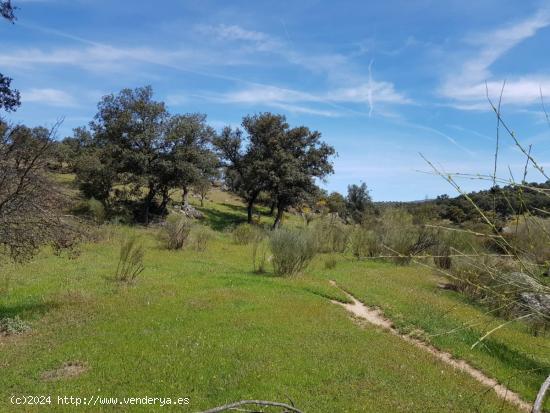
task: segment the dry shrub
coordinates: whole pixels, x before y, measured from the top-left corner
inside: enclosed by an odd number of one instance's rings
[[[165,247],[170,250],[177,250],[182,249],[189,239],[192,225],[188,218],[182,216],[170,215],[164,224],[159,234],[159,238]]]
[[[346,225],[335,215],[330,215],[332,216],[318,220],[314,227],[314,231],[318,245],[318,251],[323,253],[334,252],[343,252],[346,250],[350,237],[350,227]]]
[[[451,268],[454,260],[458,259],[456,255],[476,255],[483,254],[487,252],[484,244],[486,243],[485,238],[481,238],[466,230],[438,228],[431,231],[434,238],[434,244],[432,250],[434,262],[437,267],[446,270]]]
[[[21,261],[31,258],[41,247],[80,230],[71,226],[64,215],[69,203],[69,199],[58,186],[49,177],[46,170],[48,160],[52,155],[53,141],[58,125],[49,130],[42,128],[28,128],[20,125],[12,126],[0,119],[0,253],[8,255],[12,260]]]
[[[382,255],[382,248],[381,241],[376,232],[363,226],[356,226],[352,232],[350,245],[352,254],[359,259],[366,257],[374,257]]]
[[[272,261],[276,274],[286,276],[297,274],[304,270],[315,256],[317,249],[314,234],[306,230],[293,230],[284,228],[280,228],[273,232],[270,237],[270,248],[273,256]]]
[[[533,261],[538,264],[548,264],[550,261],[550,220],[526,215],[518,218],[516,224],[511,226],[507,235],[510,243],[516,250],[519,255]]]
[[[435,239],[432,232],[425,227],[414,225],[412,215],[404,210],[396,208],[388,208],[382,213],[377,230],[385,251],[391,255],[395,255],[390,259],[397,264],[408,264],[414,255],[420,254],[432,248],[435,243]]]
[[[214,235],[211,229],[201,225],[197,225],[199,226],[194,227],[191,233],[191,237],[193,248],[197,251],[201,252],[206,250],[209,243],[212,239]]]

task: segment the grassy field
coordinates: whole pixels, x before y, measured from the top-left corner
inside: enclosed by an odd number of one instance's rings
[[[342,292],[328,285],[330,278],[367,304],[380,307],[403,332],[416,332],[432,344],[470,362],[531,401],[550,366],[549,337],[533,337],[521,324],[509,324],[472,351],[469,347],[488,329],[500,322],[452,292],[437,289],[438,277],[420,266],[400,267],[385,263],[359,262],[341,255],[334,270],[324,269],[325,256],[319,255],[303,276],[287,279],[252,273],[251,246],[235,245],[224,229],[244,219],[244,208],[233,198],[219,191],[205,205],[206,223],[218,231],[205,252],[162,250],[152,229],[105,226],[99,242],[84,244],[78,258],[58,257],[45,250],[29,264],[1,266],[4,290],[0,303],[0,317],[18,315],[32,324],[32,331],[18,336],[0,337],[0,411],[45,411],[44,406],[12,406],[9,401],[12,394],[92,397],[189,397],[189,406],[165,406],[162,410],[194,412],[228,402],[249,398],[285,401],[291,400],[305,412],[517,412],[467,375],[454,370],[394,335],[370,326],[358,326],[341,307],[332,304],[328,298],[346,300]],[[147,246],[144,271],[134,285],[120,285],[112,280],[121,240],[128,231],[136,231]],[[64,406],[54,406],[59,411],[111,411],[114,406]],[[68,362],[81,368],[75,377],[51,374]],[[115,406],[122,411],[151,411],[151,406]],[[459,329],[471,322],[478,323],[471,328]]]

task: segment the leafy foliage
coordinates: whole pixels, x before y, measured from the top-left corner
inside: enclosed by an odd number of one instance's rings
[[[18,90],[11,88],[11,83],[12,79],[3,75],[4,74],[0,73],[0,108],[8,112],[12,112],[16,110],[20,105],[20,93]]]
[[[346,199],[346,208],[348,213],[352,220],[358,223],[362,222],[366,214],[373,209],[373,203],[366,184],[364,182],[359,185],[354,184],[348,186],[348,193]]]

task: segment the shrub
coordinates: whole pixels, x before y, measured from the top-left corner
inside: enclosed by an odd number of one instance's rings
[[[106,213],[104,205],[99,201],[93,198],[92,198],[88,200],[88,207],[90,214],[92,218],[96,224],[100,225],[104,223],[106,217]]]
[[[373,231],[357,225],[352,232],[350,246],[351,244],[351,251],[354,256],[359,259],[363,257],[373,257],[382,255],[382,246],[377,234]]]
[[[77,215],[82,215],[88,217],[92,220],[97,224],[100,225],[104,223],[106,218],[106,211],[104,205],[99,201],[92,197],[92,198],[82,201],[76,205],[72,212]]]
[[[191,235],[192,243],[193,246],[196,251],[206,251],[208,244],[213,237],[213,234],[211,230],[205,226],[199,225],[194,228]]]
[[[166,220],[160,232],[159,237],[161,241],[168,250],[175,250],[182,249],[189,239],[192,225],[190,221],[186,217],[173,215]]]
[[[531,216],[526,216],[518,218],[518,222],[510,228],[508,236],[512,245],[516,250],[519,255],[529,259],[539,264],[547,264],[550,260],[550,220]]]
[[[412,215],[401,209],[393,208],[389,208],[382,213],[379,229],[382,243],[385,247],[385,252],[396,257],[392,259],[395,263],[402,264],[410,263],[410,253],[417,239],[417,231],[413,223]]]
[[[270,246],[273,257],[272,259],[275,272],[279,275],[293,275],[299,273],[304,270],[314,257],[316,253],[317,247],[313,233],[305,230],[292,230],[284,228],[280,228],[272,233],[270,239]]]
[[[232,237],[235,243],[241,245],[246,245],[254,241],[255,238],[257,237],[258,231],[262,231],[258,227],[245,223],[238,225],[233,229],[232,233]]]
[[[23,320],[18,317],[20,316],[16,316],[12,318],[0,318],[0,335],[11,335],[20,334],[29,331],[31,327],[28,323]]]
[[[466,231],[439,229],[431,232],[434,239],[434,244],[432,250],[435,265],[439,268],[446,270],[452,268],[453,262],[460,257],[453,259],[452,255],[469,254],[479,254],[483,253],[485,249],[483,244],[483,240]]]
[[[350,236],[350,227],[346,225],[336,216],[332,216],[321,219],[315,224],[314,231],[318,244],[318,251],[323,253],[332,252],[345,252]]]
[[[144,249],[143,245],[139,240],[137,236],[129,236],[122,244],[119,255],[119,260],[115,274],[115,278],[117,281],[130,282],[134,281],[139,274],[144,270],[143,260],[144,256]]]

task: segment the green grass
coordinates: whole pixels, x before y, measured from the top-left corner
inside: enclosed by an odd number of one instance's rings
[[[259,275],[252,273],[252,246],[234,245],[228,233],[218,232],[205,252],[161,250],[153,229],[135,229],[146,244],[145,270],[133,286],[112,282],[121,240],[129,228],[107,226],[102,242],[84,244],[79,258],[57,257],[45,250],[31,262],[21,266],[5,265],[0,268],[0,284],[5,276],[11,281],[1,284],[0,317],[18,315],[32,324],[32,332],[20,336],[0,337],[0,412],[49,410],[40,407],[11,405],[8,398],[13,394],[22,395],[144,397],[190,397],[189,407],[116,406],[122,411],[197,411],[236,400],[252,398],[286,401],[290,398],[305,412],[517,412],[464,373],[460,373],[391,334],[369,326],[359,327],[340,306],[333,305],[329,299],[346,300],[345,294],[328,284],[330,278],[368,304],[379,306],[404,332],[420,328],[430,334],[439,334],[473,320],[484,320],[486,325],[455,333],[429,337],[431,343],[467,360],[531,400],[549,366],[548,337],[532,337],[522,325],[507,325],[474,351],[468,348],[495,320],[454,293],[436,289],[437,277],[422,268],[353,261],[340,256],[335,269],[326,270],[323,256],[318,256],[303,276],[281,279],[270,273]],[[236,202],[217,199],[206,202],[204,210],[211,213],[204,222],[216,229],[226,228],[231,219],[242,220],[245,212]],[[76,377],[50,381],[41,379],[44,372],[57,369],[67,362],[81,362],[88,370]],[[112,411],[114,407],[58,406],[56,411]],[[289,222],[299,223],[299,217],[291,217]]]
[[[509,324],[493,333],[473,349],[471,348],[485,333],[507,321],[491,315],[488,310],[475,305],[456,292],[440,289],[436,285],[444,280],[430,270],[422,266],[412,266],[400,267],[384,263],[369,263],[343,258],[335,270],[325,270],[321,264],[314,271],[327,279],[334,279],[343,288],[370,306],[379,307],[394,323],[399,330],[405,333],[415,333],[418,329],[422,330],[421,338],[438,348],[449,352],[458,358],[464,359],[519,393],[527,400],[533,400],[541,384],[550,372],[550,340],[548,334],[544,335],[534,336],[526,325],[520,322]]]

